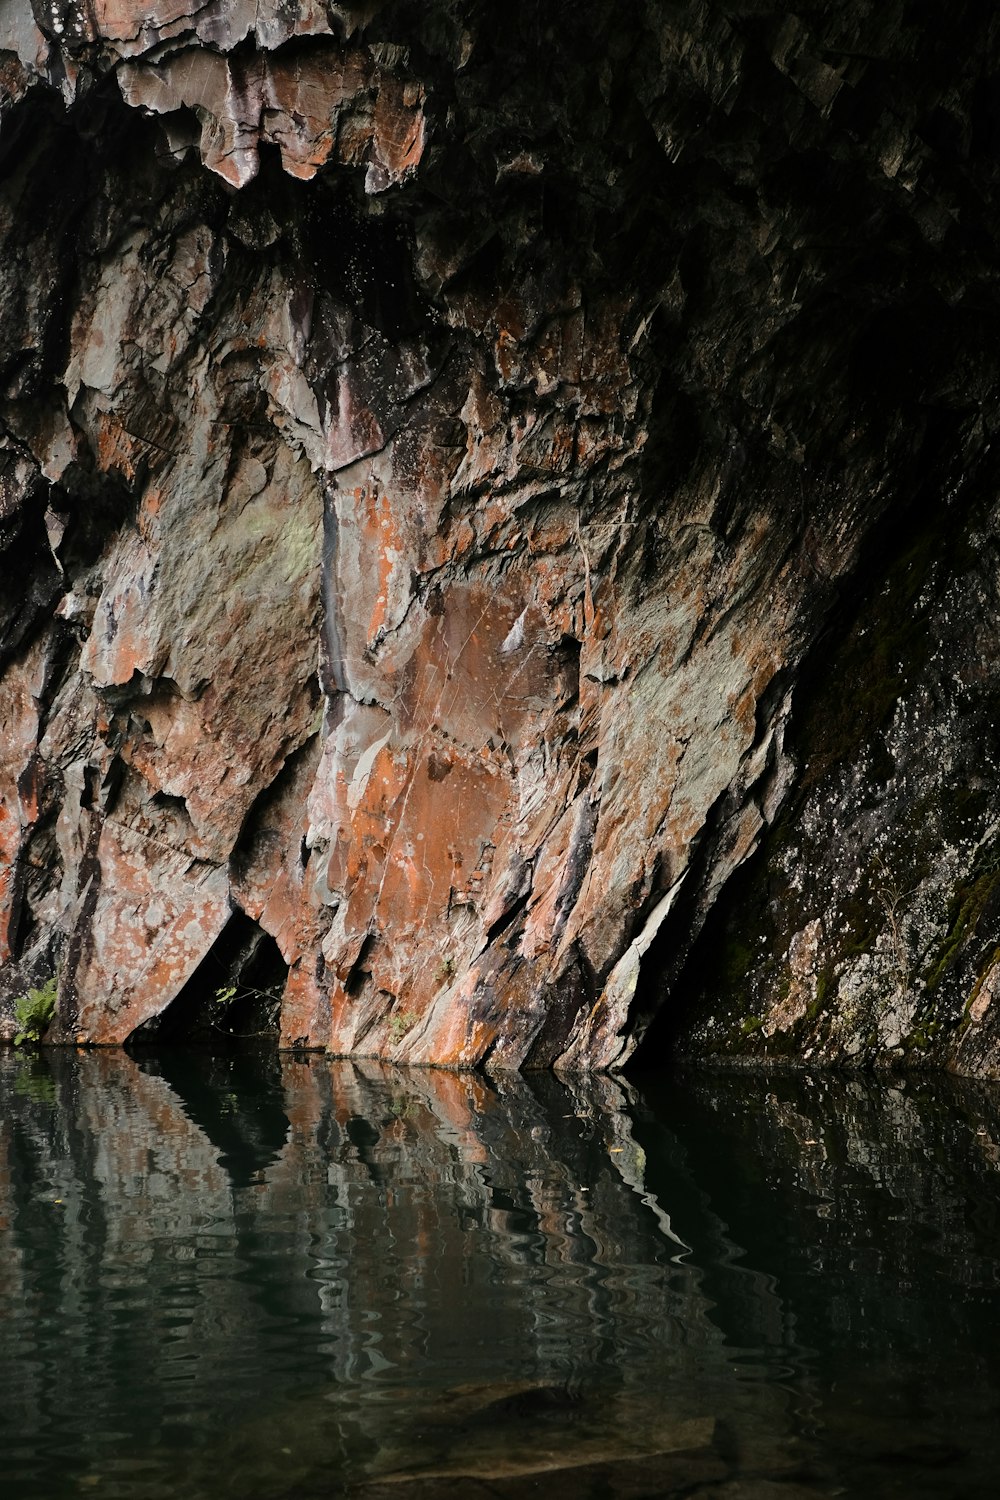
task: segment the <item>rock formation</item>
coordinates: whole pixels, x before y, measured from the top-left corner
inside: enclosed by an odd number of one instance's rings
[[[690,1053],[998,1066],[1000,858],[993,668],[1000,635],[995,455],[998,380],[996,23],[982,6],[953,6],[946,33],[908,0],[818,4],[796,12],[748,0],[492,5],[476,0],[169,4],[156,0],[2,0],[0,31],[0,1016],[12,1035],[14,997],[58,973],[54,1040],[113,1043],[206,1013],[218,988],[278,999],[282,1043],[428,1063],[606,1068],[661,1055],[672,1030]]]

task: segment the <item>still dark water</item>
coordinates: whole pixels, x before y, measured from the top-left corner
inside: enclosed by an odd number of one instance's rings
[[[717,1500],[804,1500],[804,1496],[996,1496],[1000,1485],[1000,1096],[995,1089],[937,1081],[699,1075],[631,1086],[600,1079],[569,1085],[545,1076],[491,1083],[476,1076],[291,1059],[0,1054],[0,1493],[7,1499],[95,1496],[100,1500],[312,1500],[316,1496],[629,1498],[675,1494]]]

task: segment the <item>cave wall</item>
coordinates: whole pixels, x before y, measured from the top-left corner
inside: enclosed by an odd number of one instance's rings
[[[208,3],[189,11],[160,0],[1,0],[0,50],[0,1029],[13,1034],[13,997],[58,972],[56,1040],[119,1043],[161,1015],[212,955],[235,911],[274,938],[288,972],[280,1011],[283,1043],[429,1063],[611,1068],[674,1043],[697,1055],[911,1061],[917,1031],[939,1062],[990,1071],[997,796],[991,683],[998,625],[993,440],[997,413],[996,24],[979,6],[955,6],[945,33],[915,4],[591,3]]]

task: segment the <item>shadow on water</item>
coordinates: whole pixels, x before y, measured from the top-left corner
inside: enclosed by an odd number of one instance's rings
[[[279,1159],[288,1139],[289,1121],[285,1112],[280,1061],[274,1049],[230,1050],[222,1052],[173,1048],[156,1054],[139,1053],[135,1062],[147,1077],[162,1079],[177,1098],[186,1116],[221,1153],[219,1161],[236,1188],[249,1185]]]
[[[702,1495],[708,1500],[796,1500],[819,1495],[992,1496],[997,1463],[1000,1125],[995,1090],[940,1081],[697,1075],[634,1086],[610,1079],[501,1078],[263,1055],[172,1053],[131,1058],[121,1054],[0,1055],[0,1429],[8,1497],[287,1500],[333,1495],[507,1497]]]

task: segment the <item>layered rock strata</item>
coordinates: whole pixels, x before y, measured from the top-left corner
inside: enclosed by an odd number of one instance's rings
[[[0,12],[0,547],[0,959],[7,1034],[17,994],[58,974],[54,1040],[117,1043],[240,978],[234,921],[274,946],[283,1043],[428,1063],[615,1068],[693,993],[690,1050],[906,1060],[933,1022],[937,1061],[992,1068],[992,888],[963,920],[960,897],[988,868],[1000,814],[992,747],[990,651],[997,631],[992,441],[997,401],[995,23],[977,6],[958,6],[944,38],[914,3],[819,5],[797,14],[760,4],[580,6],[391,3],[254,5],[7,0]],[[730,957],[708,982],[696,938],[710,916],[708,944]],[[762,884],[727,916],[737,870]]]

